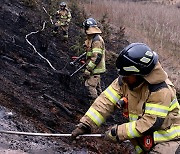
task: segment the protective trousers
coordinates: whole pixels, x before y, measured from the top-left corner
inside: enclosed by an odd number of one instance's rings
[[[149,153],[150,154],[168,154],[166,153],[173,154],[180,154],[180,141],[170,141],[168,142],[163,142],[156,145],[154,147]]]
[[[56,24],[55,22],[55,26],[56,26],[54,30],[55,31],[57,32],[58,30],[58,26],[63,33],[63,37],[68,38],[68,33],[69,25],[62,25],[64,26],[60,25],[61,24],[57,22]]]
[[[68,38],[68,32],[69,26],[67,25],[63,26],[61,26],[61,28],[63,32],[63,36],[64,38]]]
[[[91,100],[89,101],[93,101],[98,97],[99,93],[100,95],[102,91],[100,81],[101,83],[100,79],[100,75],[91,75],[90,77],[86,79],[85,83],[85,87],[86,87],[88,92],[88,96],[89,96]]]

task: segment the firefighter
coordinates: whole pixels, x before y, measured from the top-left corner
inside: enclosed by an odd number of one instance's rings
[[[72,133],[72,138],[75,139],[79,134],[91,133],[92,130],[102,125],[110,114],[115,110],[117,106],[122,108],[124,111],[124,115],[128,116],[129,122],[118,125],[118,123],[105,132],[105,138],[111,141],[120,142],[126,140],[130,140],[135,147],[136,153],[164,154],[168,153],[173,154],[177,153],[180,142],[180,110],[174,86],[168,78],[167,73],[163,69],[158,59],[157,53],[151,50],[146,44],[140,43],[132,43],[123,49],[120,53],[116,61],[116,65],[119,75],[120,76],[111,83],[94,102],[89,109],[81,119],[77,127]]]
[[[57,11],[55,15],[57,20],[55,24],[55,27],[53,31],[54,34],[57,34],[58,30],[59,27],[62,30],[64,39],[66,40],[68,39],[68,35],[69,23],[70,23],[72,16],[71,18],[71,14],[68,8],[67,9],[67,4],[65,2],[61,2],[59,6],[59,10]]]
[[[105,62],[105,46],[104,41],[100,34],[102,33],[100,29],[98,28],[97,23],[94,18],[87,18],[83,23],[84,28],[87,38],[84,44],[84,46],[86,53],[86,67],[84,73],[85,82],[85,86],[88,92],[89,100],[91,102],[95,100],[102,91],[101,86],[100,75],[106,71]]]

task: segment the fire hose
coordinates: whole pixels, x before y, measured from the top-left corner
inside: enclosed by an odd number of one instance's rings
[[[32,136],[37,136],[52,137],[71,137],[71,134],[57,134],[43,133],[39,133],[25,132],[11,131],[0,130],[0,133],[7,134],[21,135]],[[104,137],[104,134],[82,134],[84,135],[80,135],[78,136],[87,137]]]
[[[53,66],[48,59],[43,56],[38,52],[33,44],[28,40],[28,36],[33,35],[31,34],[35,34],[39,32],[44,30],[45,28],[46,21],[45,23],[44,21],[42,29],[35,32],[32,32],[26,35],[25,38],[28,43],[28,44],[32,46],[35,52],[36,53],[49,64],[50,67],[54,70],[56,70],[54,66],[53,68]]]
[[[43,25],[41,30],[38,30],[34,32],[32,32],[26,35],[25,38],[28,44],[34,49],[35,53],[37,53],[41,58],[45,60],[48,64],[54,71],[58,71],[51,63],[50,61],[38,52],[36,48],[28,39],[29,36],[33,34],[39,33],[39,32],[44,30],[46,25],[46,22],[43,22]],[[70,62],[70,65],[75,65],[75,63],[76,63],[87,54],[85,53],[84,53],[77,58],[77,59],[72,62]],[[71,74],[70,73],[70,77],[71,77],[77,73],[78,72],[85,67],[85,64],[84,64],[74,72]],[[54,24],[51,18],[51,17],[45,8],[43,6],[43,9],[47,15],[48,15],[52,25],[53,24]]]
[[[44,133],[38,133],[26,132],[10,131],[0,130],[0,133],[5,134],[19,135],[32,136],[36,136],[51,137],[70,137],[73,135],[71,134],[66,134],[58,133],[60,134],[56,133],[58,134]],[[105,137],[105,134],[82,134],[84,135],[79,135],[79,137]],[[129,143],[130,141],[128,140],[122,141],[125,143]]]

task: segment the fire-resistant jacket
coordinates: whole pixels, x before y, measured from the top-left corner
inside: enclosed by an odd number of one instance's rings
[[[70,12],[66,7],[65,10],[58,10],[56,13],[56,18],[58,19],[57,23],[58,23],[62,26],[69,25],[70,22],[72,17],[71,18],[71,13]]]
[[[105,46],[104,42],[102,38],[99,34],[96,34],[88,36],[86,42],[85,40],[86,54],[86,65],[87,63],[86,67],[87,71],[91,72],[92,75],[104,73],[106,71],[105,62]]]
[[[117,135],[121,141],[129,139],[133,141],[147,134],[152,134],[154,141],[154,143],[158,143],[172,140],[180,138],[180,110],[178,101],[176,96],[176,92],[173,85],[162,68],[159,62],[150,74],[144,77],[145,81],[137,87],[133,89],[129,89],[126,83],[119,77],[113,81],[111,85],[108,86],[94,102],[89,109],[81,119],[80,122],[84,123],[93,128],[99,127],[114,110],[116,108],[116,104],[122,97],[126,97],[128,100],[128,108],[129,122],[119,125],[118,126]],[[138,146],[135,147],[137,153],[141,153],[142,149]]]

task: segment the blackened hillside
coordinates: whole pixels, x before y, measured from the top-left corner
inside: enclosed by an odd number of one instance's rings
[[[74,129],[80,118],[90,106],[87,99],[83,84],[83,80],[80,73],[70,79],[68,75],[76,69],[69,66],[72,55],[78,55],[72,48],[78,45],[84,36],[79,23],[84,20],[83,15],[78,12],[78,6],[74,3],[70,1],[73,18],[70,28],[70,38],[68,42],[63,43],[61,35],[55,36],[52,35],[52,26],[49,20],[49,16],[45,12],[42,7],[44,6],[48,11],[51,10],[48,2],[23,0],[1,0],[0,13],[0,81],[1,129],[6,130],[33,132],[56,133],[70,133]],[[0,149],[5,150],[9,149],[14,150],[18,153],[93,153],[119,153],[119,151],[130,153],[126,146],[107,143],[101,139],[94,138],[89,141],[89,139],[85,139],[73,144],[69,137],[63,138],[52,138],[17,136],[1,134],[1,139]],[[103,89],[116,77],[115,71],[111,57],[108,62],[108,71],[103,77]],[[32,47],[26,42],[25,35],[39,31],[39,32],[29,36],[28,40],[34,45],[38,52],[37,54]],[[109,122],[96,132],[98,133],[103,132],[111,122]],[[56,70],[53,70],[47,62],[38,53],[47,58]],[[41,31],[43,24],[45,24],[45,29]],[[51,97],[57,100],[57,102],[52,100]],[[112,122],[115,120],[110,117]],[[111,54],[112,59],[115,59]],[[120,47],[122,44],[116,46]]]

